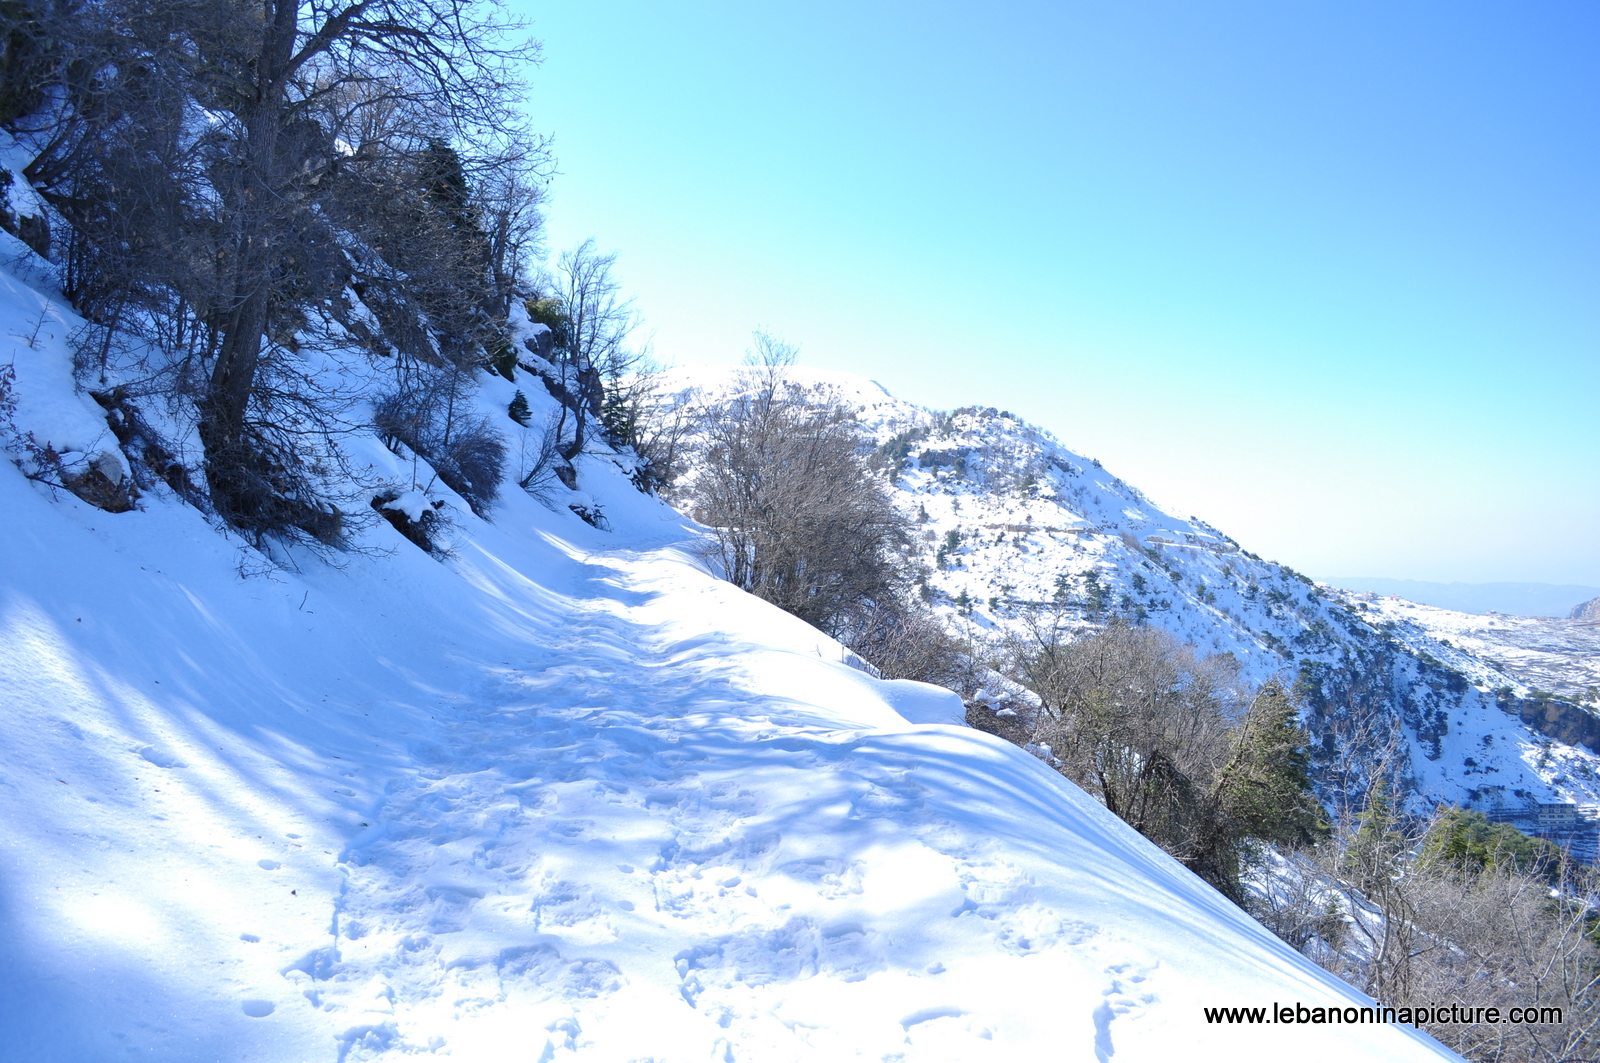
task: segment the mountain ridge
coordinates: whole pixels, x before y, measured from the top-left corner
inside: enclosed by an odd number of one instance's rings
[[[1488,809],[1534,800],[1600,803],[1600,726],[1581,705],[1557,699],[1509,669],[1378,611],[1369,603],[1253,553],[1199,517],[1173,517],[1095,460],[1071,451],[1050,432],[990,406],[935,412],[895,398],[880,384],[842,371],[792,367],[782,371],[798,385],[822,389],[852,407],[903,512],[916,523],[928,601],[952,627],[994,636],[1018,629],[1029,611],[1057,610],[1085,630],[1115,616],[1159,626],[1208,653],[1233,653],[1252,682],[1280,678],[1300,691],[1323,777],[1363,787],[1376,764],[1346,764],[1364,732],[1388,728],[1396,748],[1389,769],[1425,807],[1439,802]],[[749,369],[697,367],[670,372],[664,390],[683,399],[698,390],[716,400],[749,385]]]

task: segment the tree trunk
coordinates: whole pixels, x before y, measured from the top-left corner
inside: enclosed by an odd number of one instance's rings
[[[269,22],[264,28],[249,94],[254,97],[240,115],[243,134],[241,166],[232,188],[221,191],[230,208],[235,252],[232,273],[233,306],[224,325],[224,335],[200,411],[200,435],[207,459],[207,478],[216,507],[231,522],[249,525],[252,515],[274,508],[270,499],[258,496],[271,488],[250,473],[260,457],[245,428],[269,314],[274,255],[282,252],[285,242],[273,237],[291,219],[283,218],[285,184],[278,136],[285,118],[286,91],[279,76],[292,55],[298,27],[295,0],[268,0]]]
[[[265,283],[256,283],[255,290],[245,293],[226,323],[224,336],[212,374],[205,404],[205,419],[219,435],[219,441],[233,441],[244,422],[258,364],[266,324],[269,294]]]

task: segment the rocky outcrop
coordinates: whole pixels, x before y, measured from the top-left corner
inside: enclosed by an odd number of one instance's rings
[[[1515,716],[1535,731],[1568,745],[1581,746],[1600,753],[1600,719],[1580,706],[1560,699],[1524,699],[1501,695],[1497,700],[1503,710]]]
[[[1600,622],[1600,596],[1575,606],[1569,615],[1569,619]]]

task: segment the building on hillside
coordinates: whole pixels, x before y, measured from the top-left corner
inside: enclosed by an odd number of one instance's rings
[[[1523,805],[1499,806],[1485,810],[1485,816],[1492,822],[1509,823],[1525,834],[1550,841],[1560,847],[1576,860],[1587,865],[1593,865],[1600,861],[1600,806],[1559,803],[1530,802]]]

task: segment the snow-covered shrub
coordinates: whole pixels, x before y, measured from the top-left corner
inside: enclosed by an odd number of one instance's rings
[[[473,414],[465,391],[471,379],[447,369],[426,375],[418,374],[408,384],[379,398],[373,405],[372,422],[388,444],[401,443],[430,464],[440,479],[467,501],[474,511],[482,517],[497,498],[508,457],[505,439],[486,418]]]
[[[15,422],[17,407],[14,391],[16,374],[14,364],[0,365],[0,446],[5,446],[27,478],[70,492],[82,500],[108,512],[120,513],[132,510],[139,493],[137,485],[115,447],[100,449],[88,448],[88,452],[62,452],[50,441],[41,442],[32,431],[19,430]]]
[[[610,531],[611,525],[604,513],[603,508],[588,495],[582,492],[574,492],[567,502],[567,508],[585,522],[602,531]]]
[[[124,474],[121,461],[110,452],[102,452],[89,459],[69,462],[49,444],[40,444],[32,433],[28,432],[14,437],[10,443],[19,453],[18,467],[29,479],[69,491],[80,499],[105,511],[115,513],[127,512],[133,509],[138,493],[133,481]]]
[[[444,500],[430,499],[419,489],[401,490],[391,487],[375,494],[371,501],[371,507],[409,541],[430,554],[437,556],[445,552],[440,538],[449,523],[443,513]]]

